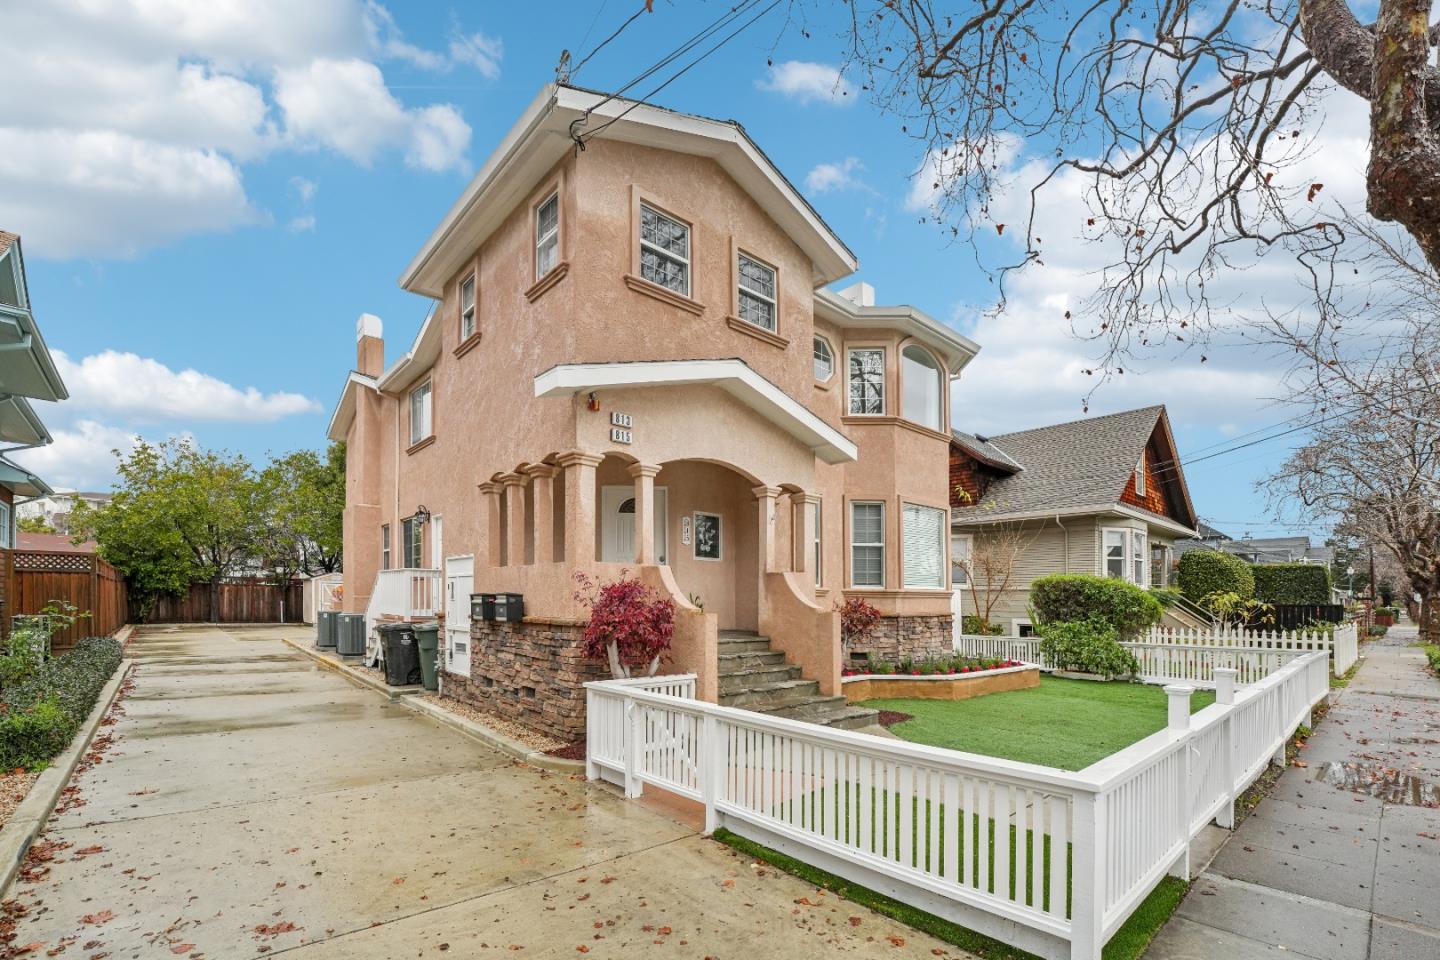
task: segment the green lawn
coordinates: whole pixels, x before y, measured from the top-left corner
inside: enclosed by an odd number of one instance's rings
[[[863,706],[912,714],[914,719],[890,727],[891,732],[907,741],[1077,771],[1162,729],[1167,721],[1167,698],[1161,687],[1135,683],[1071,680],[1042,676],[1039,688],[994,694],[956,702],[912,699],[870,700]],[[1197,690],[1191,700],[1192,712],[1214,703],[1213,691]]]

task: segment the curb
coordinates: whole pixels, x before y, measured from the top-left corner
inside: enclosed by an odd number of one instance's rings
[[[360,670],[322,653],[302,641],[297,641],[287,637],[281,637],[282,642],[309,658],[322,667],[333,671],[360,685],[382,694],[392,701],[422,691],[422,686],[392,687]]]
[[[44,828],[59,798],[93,740],[103,719],[117,699],[121,686],[133,667],[135,660],[123,658],[118,669],[102,690],[94,708],[72,742],[37,779],[24,799],[0,831],[0,891],[9,891],[32,843]]]
[[[327,656],[301,642],[282,637],[283,642],[317,663],[414,711],[428,716],[455,731],[467,736],[525,763],[554,772],[567,774],[584,772],[585,762],[553,757],[532,749],[528,746],[470,719],[458,716],[421,699],[417,695],[425,692],[422,686],[391,687],[361,671]]]

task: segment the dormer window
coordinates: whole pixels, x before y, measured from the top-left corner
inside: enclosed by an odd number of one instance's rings
[[[640,208],[640,266],[642,278],[688,298],[691,290],[690,262],[690,226],[657,211],[643,203]]]
[[[547,198],[536,210],[536,224],[535,279],[540,280],[558,264],[559,219],[558,192]]]
[[[738,310],[741,319],[765,330],[775,332],[777,327],[776,312],[776,270],[742,253],[738,257]]]
[[[1146,475],[1147,461],[1148,457],[1147,452],[1142,451],[1135,472],[1135,489],[1136,495],[1142,497],[1146,495]]]
[[[473,274],[463,281],[460,287],[460,339],[462,343],[474,335],[476,331],[476,313],[475,278]]]

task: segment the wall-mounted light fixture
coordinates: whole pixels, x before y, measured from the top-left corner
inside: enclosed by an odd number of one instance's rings
[[[593,412],[597,412],[601,409],[599,401],[595,393],[593,392],[589,392],[587,400],[587,408]]]
[[[429,522],[431,518],[431,513],[426,506],[422,505],[418,505],[415,512],[412,517],[416,522],[423,526]]]

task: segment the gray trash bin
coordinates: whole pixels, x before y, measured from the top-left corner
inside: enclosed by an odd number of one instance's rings
[[[339,611],[322,611],[317,614],[316,632],[316,646],[320,648],[336,647],[337,643],[337,620],[339,616]]]

